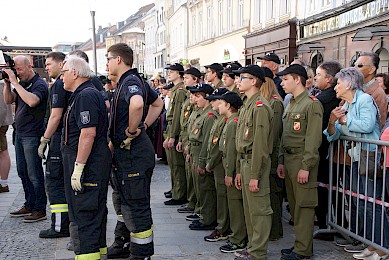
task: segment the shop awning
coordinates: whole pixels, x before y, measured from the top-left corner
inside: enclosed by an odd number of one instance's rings
[[[319,43],[307,43],[298,46],[297,53],[308,53],[317,50],[324,50],[325,48],[324,46]]]
[[[373,37],[378,36],[389,36],[389,28],[385,26],[373,26],[371,27],[366,27],[359,29],[356,33],[352,38],[352,41],[367,41],[372,39]]]

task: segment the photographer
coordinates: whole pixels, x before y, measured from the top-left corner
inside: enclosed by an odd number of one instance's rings
[[[22,181],[23,188],[25,193],[25,202],[23,206],[20,210],[10,213],[11,216],[16,217],[24,216],[24,222],[30,223],[46,219],[46,205],[47,201],[44,184],[44,177],[42,165],[42,160],[37,153],[40,142],[40,138],[44,132],[44,119],[48,97],[48,87],[44,80],[37,74],[33,70],[29,59],[24,56],[16,56],[14,60],[14,67],[17,77],[12,69],[3,69],[9,78],[5,80],[5,85],[3,90],[5,103],[8,104],[16,103],[15,124],[15,143],[16,161],[18,174]],[[11,89],[11,83],[15,89]],[[20,81],[18,83],[17,76]]]

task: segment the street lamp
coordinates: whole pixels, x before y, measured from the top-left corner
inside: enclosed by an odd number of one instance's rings
[[[90,14],[91,12],[92,22],[92,36],[93,50],[94,68],[94,72],[97,77],[97,60],[96,43],[95,26],[95,11],[92,11],[91,9]]]

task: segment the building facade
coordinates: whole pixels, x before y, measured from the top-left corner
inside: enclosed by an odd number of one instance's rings
[[[149,76],[153,75],[155,71],[156,67],[156,63],[155,61],[154,54],[156,51],[156,30],[157,26],[156,7],[154,7],[143,17],[145,35],[144,58],[144,67],[145,73]]]
[[[352,66],[361,52],[370,51],[379,54],[381,60],[379,68],[379,71],[388,73],[389,51],[389,0],[351,1],[326,0],[324,5],[319,6],[320,13],[314,13],[316,1],[306,1],[304,8],[308,10],[299,24],[298,56],[314,68],[324,60],[335,60],[340,62],[344,66]]]
[[[250,17],[250,0],[187,0],[188,16],[188,59],[191,64],[199,68],[206,65],[216,62],[221,63],[227,63],[233,61],[238,61],[243,64],[245,60],[244,52],[245,48],[245,42],[243,35],[248,34],[248,29]]]
[[[245,43],[245,52],[246,64],[255,64],[261,62],[257,58],[272,52],[277,54],[280,58],[281,62],[281,69],[290,63],[296,55],[296,51],[297,23],[299,2],[305,2],[301,0],[252,0],[250,8],[251,14],[249,33],[244,35]]]

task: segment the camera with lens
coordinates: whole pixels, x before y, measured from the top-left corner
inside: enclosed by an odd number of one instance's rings
[[[0,80],[7,79],[9,78],[7,73],[3,70],[6,69],[12,69],[16,76],[16,71],[14,67],[15,65],[15,64],[12,58],[8,55],[4,53],[0,50]]]

